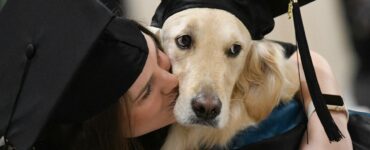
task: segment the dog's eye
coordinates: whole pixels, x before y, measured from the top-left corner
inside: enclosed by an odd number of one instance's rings
[[[175,39],[175,41],[177,45],[180,49],[189,49],[191,47],[192,43],[192,41],[191,36],[187,35],[183,35],[178,37]]]
[[[230,47],[226,53],[227,56],[230,57],[234,57],[238,56],[239,52],[240,54],[241,49],[241,45],[235,44],[233,44],[231,48]]]

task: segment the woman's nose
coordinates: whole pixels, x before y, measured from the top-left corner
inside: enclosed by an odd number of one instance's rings
[[[170,59],[169,58],[164,52],[160,51],[159,52],[159,59],[158,57],[159,61],[159,66],[164,69],[164,70],[169,71],[171,67]]]
[[[178,92],[179,81],[178,80],[176,76],[168,72],[166,72],[167,76],[166,74],[165,81],[167,82],[163,83],[164,87],[163,90],[164,88],[163,93],[166,94],[170,94],[174,92]]]
[[[171,66],[170,59],[166,54],[161,51],[160,51],[158,55],[159,55],[159,66],[163,69],[162,74],[163,79],[163,83],[162,83],[164,87],[162,92],[165,94],[170,94],[174,92],[178,92],[178,88],[179,82],[176,76],[170,72]]]

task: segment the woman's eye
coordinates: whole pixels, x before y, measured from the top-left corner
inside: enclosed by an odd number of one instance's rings
[[[229,57],[234,57],[238,56],[241,50],[241,45],[237,44],[233,44],[232,47],[231,47],[226,51],[226,55]]]
[[[192,40],[191,36],[187,35],[183,35],[178,37],[175,39],[175,41],[177,46],[181,49],[188,49],[190,48],[192,44]]]
[[[145,93],[142,99],[146,99],[150,94],[152,90],[152,88],[151,84],[148,84],[145,90]]]

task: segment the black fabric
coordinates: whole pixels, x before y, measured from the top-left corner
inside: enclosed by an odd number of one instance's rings
[[[370,115],[368,114],[359,114],[361,113],[357,114],[350,115],[348,126],[348,130],[350,134],[354,150],[369,150],[370,148],[370,142],[369,138],[370,132]]]
[[[164,127],[155,131],[148,133],[139,137],[137,137],[138,141],[140,141],[140,142],[145,150],[160,150],[161,146],[163,145],[165,141],[169,130],[171,125]]]
[[[343,100],[341,96],[337,95],[323,94],[323,96],[325,99],[327,105],[332,105],[343,106],[344,104]]]
[[[123,1],[124,0],[100,0],[104,5],[112,11],[115,15],[119,16],[123,16],[125,12],[123,12],[123,7],[122,9]]]
[[[119,18],[115,18],[113,13],[97,0],[10,0],[6,4],[1,11],[0,16],[0,137],[4,135],[10,141],[6,144],[12,144],[19,150],[29,149],[47,122],[51,119],[57,122],[81,122],[116,102],[121,95],[125,93],[140,73],[146,60],[147,50],[145,39],[135,24],[130,21]]]
[[[267,34],[273,30],[274,26],[274,22],[273,18],[287,12],[289,0],[282,0],[278,1],[274,0],[162,0],[155,13],[152,19],[152,26],[161,28],[167,18],[180,11],[192,8],[212,8],[224,10],[231,13],[241,20],[248,29],[252,37],[252,39],[257,40],[261,39]],[[300,0],[299,2],[302,6],[314,0]]]
[[[272,138],[264,140],[260,142],[251,144],[244,147],[239,150],[295,150],[299,149],[300,144],[302,140],[302,138],[306,129],[306,122],[303,122],[303,123],[299,125],[293,129],[288,132],[278,136],[276,136]]]
[[[286,13],[288,10],[288,6],[290,5],[288,5],[291,0],[267,0],[269,5],[270,5],[272,15],[275,17],[279,16]],[[300,7],[305,5],[309,3],[315,1],[313,0],[298,0],[298,4]]]

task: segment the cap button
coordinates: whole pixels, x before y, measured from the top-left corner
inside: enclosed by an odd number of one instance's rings
[[[34,57],[35,53],[35,48],[33,44],[31,43],[27,45],[26,52],[26,56],[28,59],[32,59]]]

